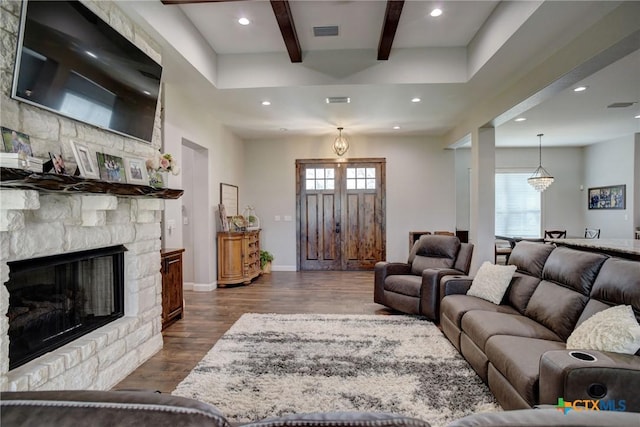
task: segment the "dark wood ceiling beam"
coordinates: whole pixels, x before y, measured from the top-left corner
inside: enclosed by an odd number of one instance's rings
[[[298,63],[302,62],[302,54],[288,0],[270,0],[271,4],[287,50],[292,63]]]
[[[387,5],[378,50],[378,60],[388,60],[397,28],[404,3],[404,0],[387,0]]]

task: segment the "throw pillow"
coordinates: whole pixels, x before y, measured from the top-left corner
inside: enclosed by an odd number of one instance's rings
[[[496,304],[500,304],[516,270],[516,265],[495,265],[485,261],[481,266],[476,274],[468,291],[467,295],[475,296],[487,300]]]
[[[576,328],[568,338],[566,348],[569,349],[580,349],[606,351],[629,354],[635,354],[640,348],[640,326],[635,317],[632,307],[628,305],[620,305],[602,311],[595,314],[586,320]]]

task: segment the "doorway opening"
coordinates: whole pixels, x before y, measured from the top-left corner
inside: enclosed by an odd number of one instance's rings
[[[312,159],[296,161],[297,261],[297,270],[372,270],[376,262],[386,259],[386,160],[382,158],[367,158],[363,159]]]

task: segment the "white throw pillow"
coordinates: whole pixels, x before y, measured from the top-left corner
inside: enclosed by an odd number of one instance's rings
[[[481,266],[476,274],[468,291],[467,295],[475,296],[487,300],[496,304],[500,304],[516,269],[516,265],[494,265],[486,260]]]
[[[635,317],[632,307],[628,305],[620,305],[602,311],[595,314],[586,320],[576,328],[567,340],[567,349],[581,349],[606,351],[629,354],[635,354],[640,347],[640,326]]]

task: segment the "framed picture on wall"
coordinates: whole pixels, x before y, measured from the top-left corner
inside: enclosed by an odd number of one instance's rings
[[[588,209],[619,209],[621,210],[626,209],[626,185],[616,185],[612,186],[588,188]]]
[[[238,186],[233,185],[229,184],[221,183],[220,186],[220,203],[224,205],[226,210],[226,215],[232,217],[238,215]]]

